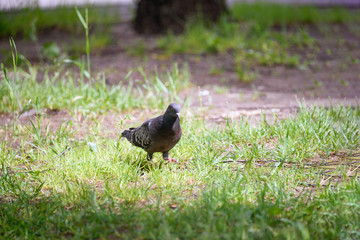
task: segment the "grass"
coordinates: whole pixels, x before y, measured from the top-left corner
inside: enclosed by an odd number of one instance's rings
[[[0,37],[8,37],[28,39],[32,41],[37,51],[38,57],[42,60],[53,61],[65,55],[76,58],[84,52],[84,42],[78,39],[84,27],[87,35],[91,34],[86,43],[87,45],[86,49],[94,51],[102,49],[110,44],[114,41],[110,31],[112,25],[120,21],[120,17],[118,12],[106,7],[102,8],[97,8],[93,7],[76,9],[69,7],[59,7],[52,10],[44,10],[36,8],[23,9],[17,12],[0,12]],[[48,32],[52,30],[71,36],[70,41],[52,42],[52,41],[41,44],[39,40],[44,37],[44,32]],[[83,21],[79,21],[79,16],[88,16],[87,22]],[[11,60],[11,55],[6,57]],[[5,57],[5,63],[8,63],[7,59]],[[3,52],[4,56],[8,53]]]
[[[10,79],[6,70],[1,85],[1,111],[13,112],[12,124],[1,125],[0,160],[0,235],[6,238],[95,238],[156,239],[189,238],[205,239],[214,238],[265,238],[269,239],[288,238],[357,238],[360,234],[358,223],[360,219],[358,208],[360,186],[357,174],[360,142],[360,107],[307,108],[301,105],[296,115],[283,121],[275,116],[272,124],[264,115],[255,127],[245,119],[229,119],[221,125],[211,126],[197,114],[188,116],[187,105],[179,97],[179,91],[188,85],[188,72],[175,66],[165,75],[154,74],[149,76],[142,68],[137,69],[143,80],[135,80],[130,72],[119,85],[107,86],[102,75],[93,82],[87,82],[56,66],[42,73],[44,79],[40,83],[37,79],[39,68],[28,63],[27,71],[17,67],[17,54],[14,48],[14,71],[17,76]],[[103,134],[109,131],[96,116],[100,113],[111,110],[125,110],[110,128],[113,134],[134,125],[127,120],[134,108],[151,108],[160,114],[170,101],[182,102],[184,114],[181,121],[183,132],[182,140],[171,152],[171,156],[180,160],[182,164],[163,165],[160,154],[155,155],[153,162],[147,162],[144,151],[133,146],[125,140],[108,138]],[[35,108],[37,113],[44,108],[67,109],[71,111],[94,112],[95,118],[89,118],[87,123],[69,120],[54,128],[46,122],[46,115],[37,115],[26,125],[16,119],[26,108]],[[327,160],[335,154],[342,160],[335,162]],[[139,124],[145,119],[135,119]]]
[[[168,54],[204,54],[225,53],[229,54],[233,57],[234,69],[241,81],[249,82],[256,78],[256,74],[254,68],[258,66],[268,66],[283,65],[289,67],[296,67],[301,65],[304,60],[302,56],[293,49],[300,49],[309,48],[316,52],[319,44],[306,30],[308,25],[319,26],[320,30],[325,25],[337,24],[352,25],[360,22],[360,15],[358,10],[349,10],[342,8],[321,9],[311,6],[297,6],[263,3],[256,3],[252,4],[244,3],[237,3],[231,8],[229,16],[225,16],[216,24],[210,24],[200,19],[195,19],[187,24],[184,34],[176,36],[170,33],[158,40],[158,47],[164,50]]]
[[[252,126],[245,120],[230,120],[223,126],[209,128],[204,121],[186,116],[182,117],[183,137],[179,144],[171,151],[171,155],[181,161],[184,165],[163,165],[160,155],[156,155],[153,163],[146,163],[145,153],[122,140],[118,141],[89,134],[79,139],[70,123],[62,125],[58,131],[44,131],[39,140],[31,131],[17,124],[15,134],[22,142],[17,149],[8,148],[10,142],[2,141],[0,151],[1,170],[0,193],[1,235],[8,238],[50,238],[55,235],[61,238],[108,238],[112,236],[126,239],[141,238],[151,239],[190,238],[202,239],[215,238],[267,238],[271,239],[286,238],[355,238],[359,236],[359,211],[353,210],[359,207],[360,186],[357,175],[353,177],[347,174],[356,167],[338,164],[331,179],[317,167],[310,168],[306,167],[313,157],[319,157],[326,162],[329,155],[346,150],[344,156],[358,154],[359,140],[360,108],[356,107],[309,108],[301,107],[297,115],[285,120],[278,120],[271,125],[264,119],[256,126]],[[268,165],[258,166],[262,161],[267,161]],[[128,127],[126,120],[119,128]],[[343,180],[338,181],[340,175]]]
[[[177,37],[170,33],[166,36],[158,41],[158,46],[164,49],[169,53],[211,53],[224,52],[230,50],[245,50],[258,51],[270,56],[269,63],[273,57],[266,51],[270,48],[275,52],[280,50],[280,54],[285,54],[285,50],[292,46],[308,46],[312,47],[316,44],[315,40],[309,36],[305,29],[299,28],[292,31],[289,27],[298,26],[304,23],[302,19],[299,19],[292,15],[292,12],[298,12],[298,15],[304,17],[307,9],[313,9],[312,16],[315,18],[320,15],[319,19],[315,22],[310,22],[316,24],[323,23],[326,15],[317,13],[323,11],[313,7],[305,7],[285,6],[277,4],[243,4],[237,3],[232,7],[230,16],[225,16],[216,24],[210,25],[203,20],[199,19],[195,19],[189,22],[183,35]],[[341,16],[355,21],[359,21],[355,13],[351,14],[344,9]],[[283,19],[281,12],[286,12],[289,11],[289,15]],[[338,23],[331,18],[324,23]],[[273,28],[281,25],[280,32]],[[289,17],[295,17],[293,20]],[[288,62],[284,60],[285,65]],[[274,63],[280,62],[275,60]]]
[[[253,125],[246,119],[228,119],[220,124],[206,122],[199,112],[188,113],[189,100],[181,100],[179,92],[189,86],[189,73],[186,66],[180,67],[176,64],[166,73],[150,72],[140,68],[132,70],[118,84],[106,85],[104,74],[89,77],[91,68],[90,61],[67,61],[79,67],[79,73],[67,69],[68,65],[56,61],[51,65],[33,65],[17,54],[15,42],[11,40],[13,68],[10,72],[4,65],[0,83],[0,112],[12,114],[12,122],[0,125],[0,236],[5,239],[90,238],[95,239],[267,239],[356,239],[360,237],[359,221],[360,184],[358,175],[360,148],[360,107],[307,107],[301,104],[296,114],[286,119],[280,119],[274,114],[270,119],[263,115],[257,124]],[[162,113],[168,103],[173,101],[179,102],[183,106],[181,122],[184,137],[169,154],[182,164],[164,164],[160,154],[155,154],[153,162],[147,162],[145,152],[118,138],[122,129],[128,128],[150,117],[145,110],[140,117],[133,113],[133,109],[153,109],[151,116]],[[255,64],[282,64],[283,58],[291,57],[289,62],[296,62],[292,56],[277,52],[284,38],[264,32],[255,40],[254,35],[237,35],[233,25],[223,23],[222,27],[215,26],[216,32],[213,38],[206,38],[206,51],[213,53],[234,49],[239,74],[251,80],[248,70]],[[73,112],[81,112],[86,116],[92,116],[83,121],[72,118],[55,127],[41,111],[45,108]],[[103,123],[99,115],[111,110],[120,116],[109,126]],[[18,117],[31,107],[38,113],[24,122],[18,121]],[[139,42],[132,54],[142,55],[145,47]],[[194,45],[193,51],[198,51],[195,31],[188,40]],[[307,32],[292,36],[302,44]],[[207,26],[194,24],[196,28],[212,33]],[[240,45],[234,45],[233,36],[238,37]],[[214,66],[212,74],[218,74],[218,69]],[[115,139],[106,136],[110,130]],[[182,38],[168,34],[168,38]],[[20,59],[25,64],[18,68]],[[179,47],[187,49],[187,43]]]
[[[231,9],[231,16],[238,21],[246,22],[253,21],[256,23],[258,29],[264,30],[268,28],[277,26],[284,28],[301,24],[317,24],[321,23],[336,24],[341,24],[350,23],[354,21],[360,21],[359,12],[358,10],[350,10],[344,7],[335,7],[324,9],[317,8],[316,6],[296,6],[284,4],[266,3],[259,2],[254,4],[236,3]]]
[[[296,54],[290,54],[288,49],[295,44],[301,47],[303,43],[313,47],[316,42],[307,34],[303,30],[300,35],[298,32],[292,33],[282,32],[284,33],[277,33],[269,30],[259,33],[255,33],[253,27],[239,22],[232,22],[226,16],[216,25],[208,28],[207,23],[196,21],[189,23],[184,33],[180,36],[176,36],[170,33],[166,36],[158,39],[158,47],[164,50],[166,54],[180,54],[185,53],[190,54],[201,54],[228,53],[233,59],[235,69],[241,81],[252,81],[254,78],[253,68],[258,65],[271,66],[277,65],[296,66],[300,64],[300,56]]]
[[[72,7],[59,7],[52,10],[43,10],[39,8],[33,8],[23,9],[17,12],[0,12],[0,36],[3,37],[15,36],[21,34],[26,37],[30,37],[35,32],[40,32],[54,28],[65,31],[73,34],[82,32],[82,28],[81,24],[78,20],[78,16]],[[94,7],[89,8],[89,25],[98,28],[103,28],[108,29],[109,25],[115,23],[120,20],[119,13],[108,8],[99,9]],[[85,8],[81,8],[80,11],[84,12]]]
[[[179,100],[178,92],[190,85],[188,72],[186,66],[180,68],[176,63],[168,72],[160,74],[156,72],[151,73],[147,73],[141,68],[135,69],[127,73],[123,80],[116,84],[111,85],[107,85],[105,81],[105,76],[101,74],[94,78],[96,83],[87,82],[76,76],[70,71],[64,71],[62,66],[55,71],[49,71],[46,66],[44,70],[42,67],[29,65],[29,69],[19,71],[17,78],[14,82],[13,88],[17,93],[17,98],[23,107],[31,99],[33,103],[37,100],[39,108],[43,109],[46,108],[56,110],[67,109],[71,111],[93,112],[99,113],[111,110],[122,110],[134,108],[142,108],[146,106],[151,106],[155,108],[163,107],[169,102]],[[13,102],[17,99],[12,95],[6,80],[0,80],[0,112],[13,112]],[[133,77],[137,72],[142,74],[140,78]],[[14,111],[22,111],[17,104]],[[41,81],[37,77],[41,75],[44,77]]]

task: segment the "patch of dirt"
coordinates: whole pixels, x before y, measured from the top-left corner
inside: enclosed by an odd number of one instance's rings
[[[269,67],[259,66],[255,70],[257,74],[256,80],[250,83],[241,82],[234,70],[234,62],[230,52],[222,54],[204,54],[200,55],[184,54],[175,55],[170,57],[164,57],[156,46],[157,36],[140,36],[135,34],[128,23],[123,23],[114,27],[113,31],[119,44],[115,46],[110,46],[108,50],[104,50],[92,57],[92,63],[97,71],[103,71],[107,69],[114,70],[107,73],[107,79],[109,83],[116,83],[125,75],[129,69],[133,69],[140,64],[149,69],[165,69],[175,62],[182,64],[188,64],[191,75],[191,80],[194,85],[202,87],[209,85],[216,85],[229,87],[231,92],[256,89],[262,92],[288,93],[311,99],[322,98],[356,98],[360,89],[360,42],[354,34],[343,25],[341,31],[337,31],[337,35],[332,35],[331,38],[323,36],[317,32],[316,37],[319,46],[317,51],[309,53],[307,49],[298,49],[293,52],[302,55],[302,61],[310,59],[309,66],[300,66],[296,68],[289,68],[281,66],[273,66]],[[138,41],[144,42],[147,49],[151,49],[145,58],[129,56],[126,52],[127,48],[135,47]],[[220,68],[220,73],[216,75],[209,73],[212,67]],[[308,32],[314,31],[318,27],[314,26]],[[285,102],[282,98],[278,102]],[[309,54],[314,56],[306,58]]]

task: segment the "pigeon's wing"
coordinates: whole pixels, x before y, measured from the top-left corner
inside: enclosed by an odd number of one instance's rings
[[[131,131],[131,138],[130,142],[134,145],[141,148],[146,149],[150,147],[152,143],[151,139],[150,130],[152,119],[145,122],[139,127]]]

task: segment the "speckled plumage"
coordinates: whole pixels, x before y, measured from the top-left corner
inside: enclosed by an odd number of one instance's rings
[[[139,147],[143,149],[147,152],[147,159],[151,160],[154,152],[162,152],[165,160],[169,160],[168,153],[177,143],[180,140],[182,132],[181,130],[179,114],[181,107],[175,103],[171,103],[164,114],[152,119],[146,121],[139,127],[123,131],[122,136],[135,146]]]

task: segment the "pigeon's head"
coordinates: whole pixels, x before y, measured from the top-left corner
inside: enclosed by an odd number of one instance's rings
[[[168,107],[165,113],[166,115],[170,115],[170,116],[179,118],[180,120],[180,114],[181,106],[179,104],[175,103],[171,103]]]

